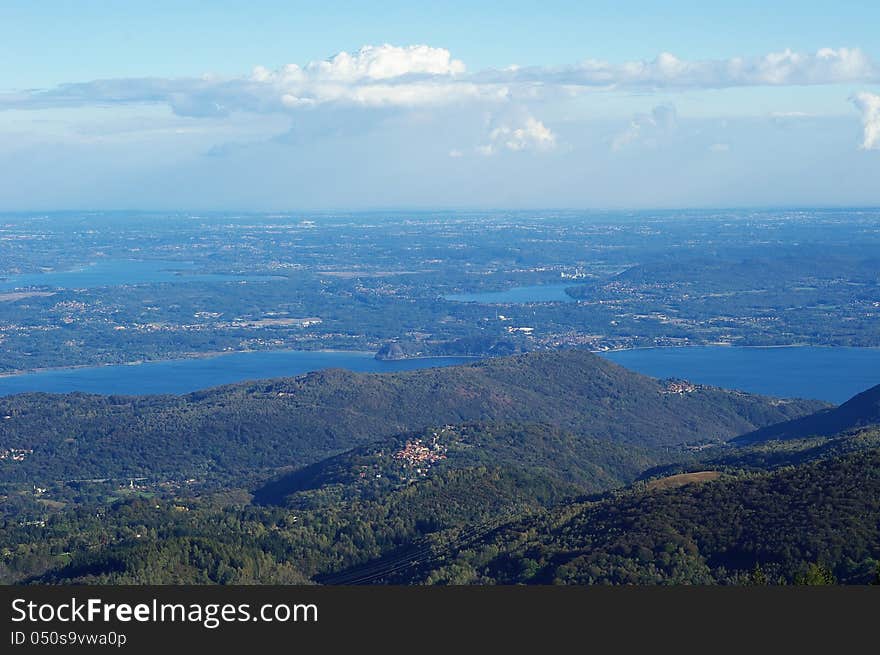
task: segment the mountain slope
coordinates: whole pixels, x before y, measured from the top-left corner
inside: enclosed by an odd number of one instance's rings
[[[8,554],[0,562],[0,583],[35,581],[44,583],[153,584],[183,583],[204,584],[277,584],[306,581],[309,576],[328,576],[379,557],[423,549],[426,538],[450,529],[477,534],[474,526],[489,526],[560,502],[577,492],[577,488],[542,473],[503,467],[476,466],[438,471],[411,483],[386,487],[373,497],[312,498],[314,507],[283,508],[227,505],[219,508],[208,498],[186,500],[185,506],[165,501],[130,499],[96,511],[83,509],[63,512],[49,519],[44,526],[10,521],[0,533],[0,550]]]
[[[406,570],[395,571],[376,581],[400,583],[441,583],[694,584],[776,582],[797,582],[815,575],[847,583],[867,583],[877,578],[880,553],[880,449],[875,448],[754,477],[727,478],[665,490],[635,491],[600,501],[561,507],[515,521],[474,539],[425,555]]]
[[[784,401],[710,388],[698,388],[689,393],[671,393],[661,382],[626,370],[585,351],[565,351],[489,359],[471,365],[389,374],[357,374],[341,370],[329,370],[298,377],[225,386],[183,396],[125,397],[116,396],[24,394],[0,399],[0,437],[0,447],[33,450],[23,461],[0,460],[0,481],[37,482],[83,478],[144,475],[162,479],[198,478],[229,483],[287,466],[302,466],[381,437],[437,425],[477,421],[546,423],[595,439],[650,447],[726,438],[816,411],[825,405],[814,401]]]
[[[356,498],[381,498],[400,486],[423,480],[439,471],[477,467],[502,467],[555,480],[560,486],[569,485],[572,494],[594,493],[627,484],[655,460],[642,449],[579,436],[552,426],[537,424],[493,424],[472,423],[446,426],[393,437],[348,451],[284,475],[255,490],[254,501],[260,504],[287,504],[301,507]]]
[[[814,436],[830,436],[843,432],[873,425],[880,424],[880,384],[855,396],[836,408],[825,409],[810,415],[762,428],[738,437],[732,441],[739,444],[745,444],[771,440],[802,438]]]

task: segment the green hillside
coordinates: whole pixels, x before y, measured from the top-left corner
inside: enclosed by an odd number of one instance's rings
[[[438,549],[417,566],[384,576],[382,582],[515,584],[524,583],[605,584],[732,584],[837,581],[844,583],[867,583],[877,579],[880,556],[880,449],[873,449],[750,477],[721,479],[664,490],[632,491],[607,500],[570,505],[507,524],[476,541],[444,552]]]
[[[324,584],[404,583],[409,584],[784,584],[808,582],[866,583],[876,580],[880,558],[880,448],[863,440],[861,449],[767,472],[680,476],[591,497],[579,496],[583,489],[548,474],[510,466],[435,467],[426,475],[357,490],[361,477],[344,478],[371,457],[370,452],[351,453],[302,478],[302,487],[287,496],[285,508],[195,500],[183,505],[132,499],[98,512],[82,510],[55,514],[44,526],[5,524],[2,534],[0,580],[7,582],[96,583],[234,583],[312,581]]]
[[[478,421],[546,423],[590,438],[649,448],[706,440],[720,440],[813,412],[825,405],[812,401],[784,401],[710,388],[697,388],[689,393],[672,393],[659,381],[633,373],[582,350],[494,358],[471,365],[391,374],[357,374],[335,369],[298,377],[233,385],[182,396],[139,397],[30,394],[0,398],[0,414],[10,418],[0,421],[0,447],[33,450],[23,462],[0,461],[0,481],[42,485],[49,481],[89,478],[146,476],[154,480],[200,479],[228,484],[266,476],[282,467],[299,467],[382,437],[438,425]]]
[[[312,497],[290,507],[260,507],[219,498],[201,498],[172,501],[129,499],[99,510],[82,508],[54,513],[44,523],[0,520],[0,583],[47,582],[51,583],[150,584],[182,583],[219,584],[284,583],[328,576],[394,553],[424,550],[427,544],[464,530],[477,534],[510,518],[558,504],[579,491],[577,487],[546,475],[502,467],[474,467],[440,470],[407,484],[394,485],[375,497],[339,496],[328,490],[324,499]]]
[[[0,460],[0,583],[201,584],[307,583],[503,584],[526,583],[617,584],[862,583],[874,580],[880,556],[880,428],[873,426],[875,388],[832,410],[811,401],[783,401],[716,389],[670,385],[632,373],[583,351],[505,357],[468,366],[386,375],[358,375],[340,371],[223,387],[181,397],[125,397],[26,395],[0,400],[3,448],[34,449],[23,458]],[[48,492],[27,483],[38,476],[128,474],[139,469],[154,475],[203,475],[213,485],[53,482]],[[730,439],[774,420],[783,439]],[[849,430],[817,437],[812,426],[833,416]]]
[[[821,410],[816,413],[760,429],[740,436],[733,442],[743,444],[772,440],[799,438],[810,436],[830,436],[842,432],[880,423],[880,384],[855,396],[838,407]]]
[[[305,506],[354,498],[379,498],[396,488],[428,477],[435,471],[476,467],[498,467],[553,479],[579,493],[604,491],[627,484],[656,459],[656,455],[633,446],[625,446],[587,437],[581,437],[555,427],[539,424],[492,424],[472,423],[445,426],[388,438],[376,443],[354,449],[284,475],[259,488],[255,493],[255,501],[262,504],[281,504]]]

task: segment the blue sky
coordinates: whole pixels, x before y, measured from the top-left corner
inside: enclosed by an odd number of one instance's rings
[[[412,207],[643,207],[730,205],[880,205],[880,2],[755,2],[443,2],[116,2],[4,1],[0,7],[0,209],[109,208],[270,209]]]

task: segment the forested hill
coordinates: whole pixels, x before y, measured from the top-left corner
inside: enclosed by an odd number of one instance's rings
[[[732,441],[738,444],[745,444],[771,440],[788,439],[795,439],[813,436],[830,436],[843,432],[877,424],[880,424],[880,384],[855,396],[838,407],[822,410],[816,413],[778,424],[769,426],[741,436]]]
[[[258,471],[305,465],[355,446],[410,430],[474,420],[549,424],[596,439],[650,447],[726,438],[814,412],[826,405],[815,401],[784,401],[712,388],[690,387],[683,391],[629,371],[583,350],[522,355],[486,360],[471,365],[389,374],[357,374],[341,370],[328,370],[299,377],[231,385],[182,396],[126,397],[117,396],[29,394],[0,398],[0,448],[32,450],[23,461],[0,460],[0,482],[27,482],[135,475],[230,480]]]
[[[326,584],[378,583],[501,584],[523,583],[614,584],[691,584],[862,583],[878,581],[880,553],[880,451],[877,436],[857,440],[852,451],[769,472],[723,473],[708,471],[641,483],[601,496],[573,499],[579,488],[562,480],[552,466],[535,465],[536,442],[565,439],[558,433],[472,426],[445,437],[451,466],[409,462],[393,457],[403,443],[391,440],[335,458],[290,480],[291,502],[284,507],[264,507],[204,499],[129,499],[101,509],[83,508],[59,512],[44,523],[8,521],[0,532],[0,582],[99,583],[282,583],[314,581]],[[449,437],[463,447],[479,440],[495,447],[511,439],[529,442],[519,465],[486,466],[462,448],[455,453]],[[582,483],[603,482],[584,467],[579,474]]]
[[[387,438],[375,443],[357,448],[281,476],[256,490],[254,499],[257,504],[303,506],[313,505],[316,499],[337,501],[355,498],[379,498],[398,486],[428,478],[437,471],[483,467],[499,467],[555,481],[558,485],[567,485],[574,494],[593,493],[623,486],[635,479],[654,459],[650,453],[631,445],[622,445],[581,436],[551,426],[533,423],[516,425],[471,423],[444,426],[419,432]]]
[[[376,581],[414,583],[467,583],[670,584],[867,583],[880,581],[880,452],[874,448],[756,476],[723,479],[668,488],[657,484],[645,491],[632,491],[604,501],[569,505],[511,522],[456,549],[423,556],[412,566]]]

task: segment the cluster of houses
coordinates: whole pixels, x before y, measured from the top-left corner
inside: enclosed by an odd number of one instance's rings
[[[15,449],[17,448],[4,449],[0,448],[0,460],[23,461],[25,460],[27,456],[33,453],[33,449]]]
[[[685,380],[668,380],[666,383],[664,388],[661,393],[674,394],[682,394],[691,393],[697,390],[697,385]]]
[[[392,455],[393,458],[402,462],[407,465],[425,467],[446,458],[446,447],[439,443],[437,439],[433,439],[431,444],[426,444],[421,438],[407,441],[404,447]]]

